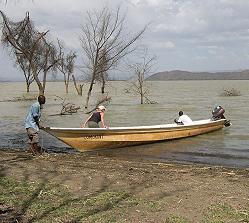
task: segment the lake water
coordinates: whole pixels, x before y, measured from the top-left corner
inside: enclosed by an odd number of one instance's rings
[[[139,105],[139,97],[125,92],[127,86],[126,82],[117,81],[109,82],[107,92],[113,98],[107,108],[105,119],[107,124],[111,126],[121,126],[150,125],[166,123],[172,123],[174,119],[178,117],[178,111],[182,110],[194,120],[210,118],[213,107],[218,104],[223,106],[226,110],[225,114],[226,118],[231,120],[232,126],[228,128],[210,133],[194,137],[152,144],[103,151],[98,153],[99,155],[116,157],[124,159],[145,159],[163,162],[196,163],[238,167],[249,167],[249,120],[248,116],[249,80],[244,80],[222,81],[179,81],[149,82],[148,85],[150,89],[150,99],[159,103]],[[23,125],[26,114],[29,107],[34,101],[7,101],[20,97],[27,96],[31,97],[37,94],[37,88],[34,82],[29,94],[25,93],[25,83],[0,83],[0,125],[1,135],[0,148],[5,149],[19,149],[23,150],[27,148],[26,140],[26,133]],[[46,91],[47,101],[43,110],[42,121],[44,126],[69,127],[78,127],[89,116],[84,113],[84,107],[85,97],[78,96],[72,84],[68,95],[64,93],[64,84],[49,82]],[[50,151],[55,152],[77,152],[54,138],[41,131],[41,144]],[[66,102],[74,103],[82,108],[76,114],[64,116],[52,116],[60,112],[62,100],[57,97],[66,98]],[[235,88],[241,92],[241,96],[231,96],[229,97],[219,96],[223,89],[230,89]],[[92,105],[100,95],[96,90],[92,95]],[[84,85],[84,96],[88,88]],[[99,88],[96,84],[95,89]]]

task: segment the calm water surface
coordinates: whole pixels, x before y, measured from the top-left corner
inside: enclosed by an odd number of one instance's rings
[[[166,123],[171,123],[177,116],[178,110],[183,110],[194,120],[210,118],[212,109],[215,105],[220,104],[226,109],[225,116],[232,121],[232,126],[219,131],[190,138],[139,146],[129,147],[112,150],[106,150],[100,153],[100,155],[117,157],[127,159],[139,158],[164,162],[195,163],[241,167],[249,167],[249,122],[248,115],[249,81],[179,81],[149,82],[151,99],[158,102],[158,104],[152,104],[140,105],[138,97],[131,94],[124,93],[127,86],[124,82],[110,82],[108,88],[108,92],[112,99],[105,117],[107,123],[111,126],[121,126],[150,125]],[[26,134],[23,124],[29,106],[35,101],[16,101],[12,102],[8,101],[19,97],[36,95],[36,85],[34,84],[30,94],[25,93],[25,87],[24,83],[0,83],[0,127],[1,133],[0,148],[7,149],[27,149]],[[52,116],[60,112],[62,100],[57,97],[66,98],[66,102],[72,102],[83,108],[85,98],[77,95],[75,89],[71,86],[69,95],[64,93],[64,87],[63,83],[48,83],[47,88],[47,101],[43,111],[42,121],[44,126],[69,127],[78,127],[87,117],[82,108],[77,114],[65,116]],[[41,143],[44,147],[53,152],[76,152],[54,138],[41,131]],[[240,90],[242,96],[228,97],[219,96],[223,89],[229,89],[234,88]],[[100,93],[93,91],[92,98],[100,98]],[[94,99],[90,103],[95,103]]]

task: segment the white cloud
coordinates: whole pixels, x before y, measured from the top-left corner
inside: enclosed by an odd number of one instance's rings
[[[92,9],[99,9],[105,6],[116,8],[119,4],[122,10],[127,16],[127,30],[135,32],[143,28],[144,25],[150,23],[149,28],[144,36],[144,41],[147,45],[148,49],[159,58],[158,62],[160,70],[167,70],[176,68],[194,70],[218,70],[237,69],[249,67],[249,62],[241,57],[242,52],[249,52],[249,0],[138,0],[61,0],[18,0],[9,0],[7,6],[0,0],[0,8],[11,18],[15,20],[19,20],[24,17],[26,11],[30,11],[31,16],[39,30],[49,30],[54,39],[58,38],[63,40],[66,46],[80,51],[79,35],[81,25],[84,24],[85,12]],[[223,58],[221,63],[215,62],[221,58]],[[165,63],[166,58],[169,63]],[[200,58],[196,60],[192,58]],[[203,61],[198,63],[195,61]]]
[[[170,49],[175,47],[175,44],[173,42],[169,41],[164,41],[166,42],[153,42],[151,43],[151,47],[156,48],[166,49]]]

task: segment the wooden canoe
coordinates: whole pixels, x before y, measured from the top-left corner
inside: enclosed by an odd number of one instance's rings
[[[224,119],[219,120],[215,121],[208,120],[204,120],[194,121],[191,124],[187,125],[167,124],[163,125],[143,126],[125,127],[111,127],[107,129],[103,128],[67,128],[45,127],[43,130],[52,135],[72,147],[82,152],[86,151],[90,151],[109,148],[115,148],[135,145],[151,143],[159,141],[175,139],[186,137],[195,136],[201,134],[211,132],[223,128],[224,124],[226,120]]]

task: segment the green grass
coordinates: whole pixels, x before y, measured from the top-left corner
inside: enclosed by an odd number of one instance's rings
[[[101,192],[96,195],[85,198],[85,197],[80,198],[73,195],[59,185],[53,185],[45,182],[41,183],[32,183],[20,182],[2,177],[4,178],[0,178],[0,202],[6,205],[13,207],[25,218],[36,222],[53,222],[52,219],[57,219],[57,221],[64,220],[80,220],[104,212],[113,208],[120,202],[128,197],[128,193],[122,191],[114,192]]]
[[[219,204],[213,205],[209,207],[208,212],[204,215],[206,216],[204,221],[202,222],[205,223],[225,223],[229,222],[244,223],[249,223],[249,205],[243,210],[238,210],[231,206],[231,205],[225,203],[221,203]]]
[[[171,216],[165,208],[165,202],[149,200],[132,195],[125,191],[102,191],[86,197],[78,197],[72,194],[64,187],[46,182],[32,182],[18,181],[5,177],[0,177],[0,203],[12,207],[24,220],[31,222],[52,222],[73,222],[104,223],[125,222],[122,220],[130,217],[130,211],[134,211],[136,209],[141,210],[141,214],[139,218],[143,219],[145,213],[152,216],[155,215],[159,212],[169,216],[163,223],[191,223],[191,221],[179,213],[179,216]],[[203,220],[199,223],[225,223],[229,222],[240,223],[249,223],[249,205],[240,209],[236,209],[231,205],[224,203],[220,203],[209,206],[203,214]]]
[[[172,217],[167,218],[165,222],[163,223],[191,223],[189,220],[183,217],[176,216],[172,216]]]

